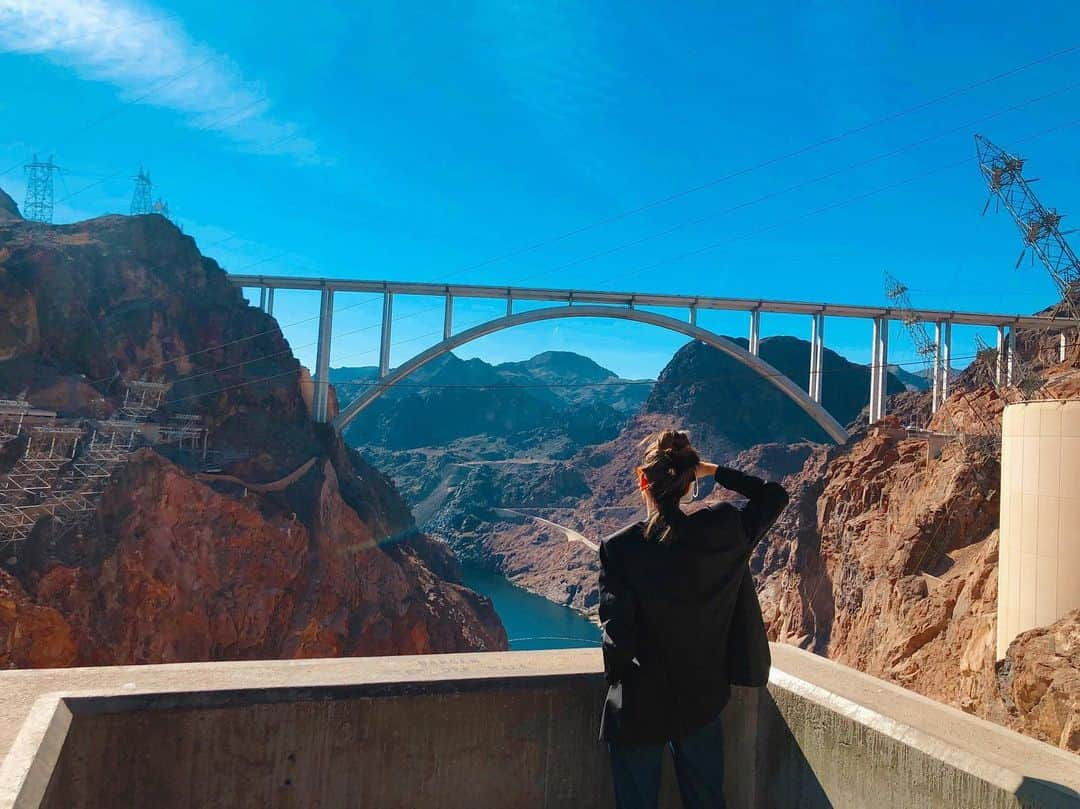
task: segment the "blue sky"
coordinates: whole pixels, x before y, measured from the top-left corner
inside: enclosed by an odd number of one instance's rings
[[[133,174],[144,164],[187,233],[227,268],[241,272],[553,286],[883,304],[883,270],[904,279],[917,306],[1029,313],[1050,303],[1054,289],[1041,266],[1013,268],[1022,243],[1005,212],[980,216],[986,196],[974,159],[975,131],[1026,156],[1044,202],[1080,219],[1080,50],[1075,50],[804,153],[504,260],[489,260],[762,163],[1080,44],[1080,4],[1043,2],[1037,14],[1018,13],[1015,3],[820,2],[635,4],[599,2],[329,3],[241,3],[114,0],[0,0],[0,173],[0,184],[22,203],[25,186],[21,165],[34,151],[66,169],[57,183],[57,222],[129,210]],[[460,352],[500,362],[553,348],[582,351],[626,376],[654,376],[683,340],[650,327],[612,322],[562,321],[501,333]],[[376,362],[378,301],[339,295],[332,364],[363,365]],[[397,300],[393,363],[425,347],[442,326],[438,302]],[[308,293],[278,294],[277,314],[301,359],[312,362],[317,300]],[[826,325],[826,345],[859,361],[869,360],[869,324],[832,319]],[[809,318],[764,318],[763,332],[809,335]],[[460,327],[500,312],[499,303],[459,305]],[[743,335],[745,316],[702,314],[701,324]],[[911,348],[895,325],[892,358],[911,361]],[[957,328],[955,355],[970,354],[974,332]]]

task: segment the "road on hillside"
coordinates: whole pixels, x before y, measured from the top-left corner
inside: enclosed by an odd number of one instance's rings
[[[498,508],[494,510],[499,516],[524,518],[553,529],[564,532],[568,542],[579,542],[595,552],[599,551],[599,544],[588,539],[578,531],[540,517],[533,516],[514,509]]]

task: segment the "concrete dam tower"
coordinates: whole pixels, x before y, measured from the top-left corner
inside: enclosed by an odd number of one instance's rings
[[[1000,538],[997,624],[997,659],[1003,658],[1009,645],[1020,632],[1051,624],[1071,610],[1080,608],[1080,400],[1060,401],[1032,401],[1005,407],[1002,430]]]

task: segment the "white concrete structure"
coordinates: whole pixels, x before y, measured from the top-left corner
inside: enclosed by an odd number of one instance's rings
[[[1015,403],[1006,407],[1003,419],[997,641],[997,658],[1003,658],[1009,645],[1020,632],[1052,623],[1067,612],[1080,607],[1080,400]]]

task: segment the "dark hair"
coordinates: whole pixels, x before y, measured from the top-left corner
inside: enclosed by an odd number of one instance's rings
[[[686,433],[668,429],[653,437],[646,451],[642,464],[637,469],[639,476],[644,476],[644,486],[651,495],[657,509],[646,524],[645,535],[647,539],[667,542],[675,538],[674,524],[682,514],[678,502],[696,478],[696,471],[701,459],[692,446]]]

